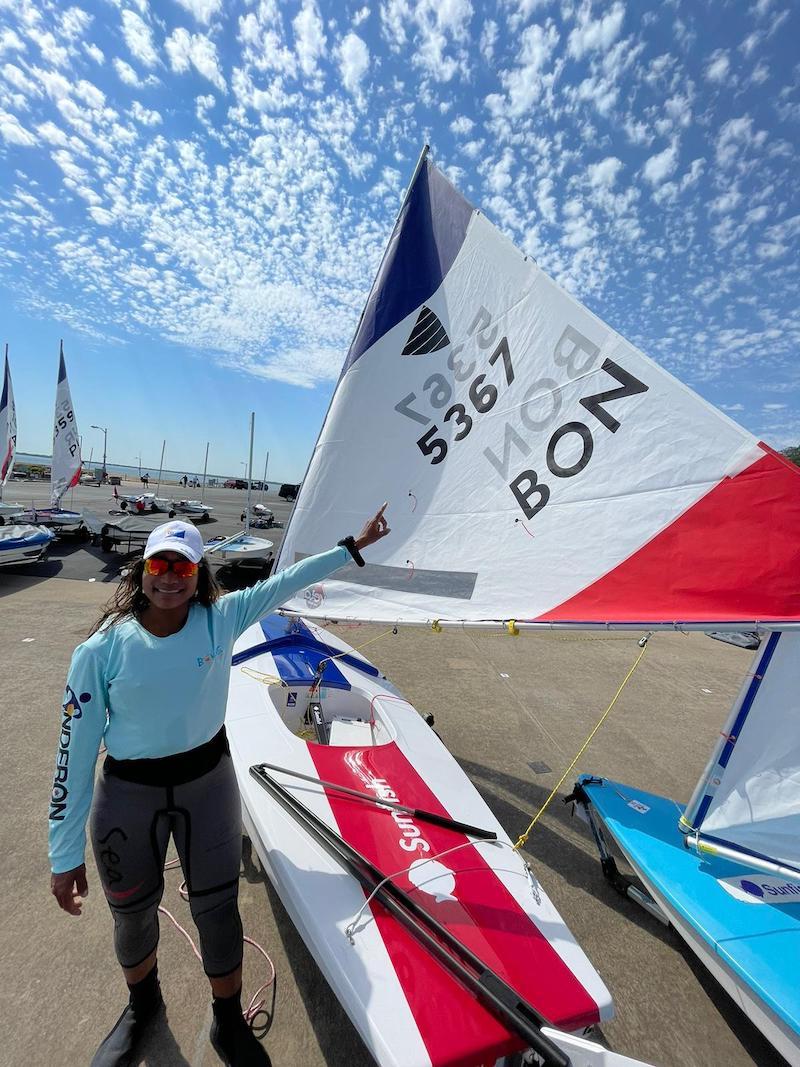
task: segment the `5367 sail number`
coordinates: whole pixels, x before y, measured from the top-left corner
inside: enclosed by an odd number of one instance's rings
[[[459,357],[466,342],[452,347],[447,366],[453,373],[454,381],[465,381],[471,378],[467,392],[470,410],[465,403],[458,402],[451,404],[452,388],[447,378],[439,372],[430,375],[423,384],[423,391],[433,409],[446,408],[442,417],[443,425],[452,421],[456,429],[452,441],[457,442],[466,438],[472,430],[475,417],[491,411],[499,396],[498,386],[487,380],[487,373],[480,373],[473,377],[476,366],[474,359],[467,365]],[[433,424],[416,442],[423,455],[429,457],[432,465],[440,463],[447,457],[448,441],[439,434],[439,425]],[[477,334],[478,348],[486,350],[494,345],[497,333],[497,324],[491,327],[491,317],[486,309],[481,307],[468,331],[470,336]],[[507,388],[514,380],[514,371],[507,338],[502,336],[487,360],[491,368],[501,361]],[[395,405],[395,411],[426,426],[431,422],[430,417],[412,406],[419,399],[413,391]]]

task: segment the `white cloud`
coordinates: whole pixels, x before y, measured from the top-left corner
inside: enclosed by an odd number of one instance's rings
[[[643,167],[643,178],[654,186],[658,186],[673,174],[676,168],[678,159],[678,143],[674,140],[671,145],[659,153],[648,158]]]
[[[541,96],[544,86],[543,72],[560,38],[553,22],[549,22],[543,27],[537,24],[531,25],[524,30],[521,36],[518,66],[512,70],[501,72],[501,80],[508,94],[508,112],[512,117],[524,115]]]
[[[113,65],[121,81],[126,84],[133,87],[140,87],[142,83],[136,71],[128,63],[116,57],[113,61]]]
[[[184,28],[177,28],[165,42],[165,47],[173,70],[184,74],[192,65],[199,74],[206,78],[221,91],[226,91],[226,83],[221,71],[215,46],[211,40],[202,34],[189,34]]]
[[[464,115],[459,116],[450,123],[450,130],[455,136],[465,135],[469,135],[473,129],[475,124],[473,120]]]
[[[590,1],[582,5],[577,17],[577,26],[571,31],[568,41],[568,53],[576,59],[582,58],[585,53],[596,49],[605,50],[614,42],[621,30],[626,10],[621,2],[615,2],[607,13],[594,21],[591,16],[592,8]]]
[[[730,70],[730,60],[728,52],[720,49],[714,52],[707,63],[705,70],[705,77],[710,81],[716,83],[721,83],[725,81]]]
[[[302,70],[308,77],[317,74],[317,60],[326,54],[326,40],[323,26],[315,0],[303,0],[303,7],[292,23],[295,35],[297,56]]]
[[[597,164],[593,164],[588,167],[588,172],[590,184],[595,187],[602,187],[610,189],[615,185],[618,174],[624,164],[616,157],[611,156],[606,158]]]
[[[361,82],[369,67],[370,57],[369,49],[363,40],[354,33],[349,33],[343,40],[339,49],[340,67],[342,81],[346,89],[353,94],[358,94]]]
[[[99,65],[105,63],[105,56],[101,49],[96,44],[84,42],[83,46],[85,51],[89,55],[91,59]]]
[[[24,127],[20,123],[15,115],[0,110],[0,135],[7,143],[14,144],[26,147],[31,147],[37,144],[37,139]]]
[[[214,16],[219,13],[222,7],[222,0],[176,0],[184,9],[188,11],[200,22],[205,25],[209,24]]]
[[[123,10],[121,14],[123,33],[126,43],[132,55],[147,67],[155,67],[158,63],[158,56],[153,41],[151,29],[136,13],[129,10]]]
[[[157,111],[143,107],[139,101],[134,101],[131,107],[131,113],[133,118],[142,125],[149,126],[155,126],[162,123],[162,117]]]

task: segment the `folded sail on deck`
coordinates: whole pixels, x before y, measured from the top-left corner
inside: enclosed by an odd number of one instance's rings
[[[288,606],[303,615],[394,622],[519,620],[581,624],[791,623],[800,621],[800,471],[671,376],[563,290],[466,201],[426,157],[406,198],[348,356],[285,536],[277,568],[282,568],[356,530],[384,499],[393,534],[369,550],[367,568],[350,567]]]
[[[53,452],[51,476],[51,507],[58,508],[65,491],[79,483],[81,471],[80,441],[72,403],[62,347],[60,357],[53,429]]]

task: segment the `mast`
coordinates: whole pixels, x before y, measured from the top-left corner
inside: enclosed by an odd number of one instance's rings
[[[266,496],[267,488],[266,482],[269,457],[269,451],[267,451],[265,460],[264,473],[262,484],[262,494],[261,499],[264,500]]]
[[[251,501],[252,477],[254,427],[255,413],[251,411],[250,426],[249,463],[248,468],[248,480],[246,510],[245,533],[249,535],[251,517],[250,513]]]
[[[160,484],[163,471],[163,466],[165,447],[165,438],[162,442],[162,446],[160,464],[157,486],[156,492],[155,496],[158,497],[160,489]]]
[[[205,487],[206,481],[207,467],[207,463],[209,451],[209,442],[207,442],[205,457],[203,476],[202,482],[201,497],[201,501],[204,497]]]

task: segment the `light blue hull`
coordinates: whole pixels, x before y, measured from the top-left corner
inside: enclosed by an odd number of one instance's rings
[[[766,876],[744,865],[715,857],[700,856],[684,846],[684,837],[677,825],[683,808],[673,801],[613,781],[583,776],[579,781],[590,803],[590,812],[600,820],[604,829],[611,835],[671,923],[750,1018],[791,1064],[800,1066],[800,885]]]

